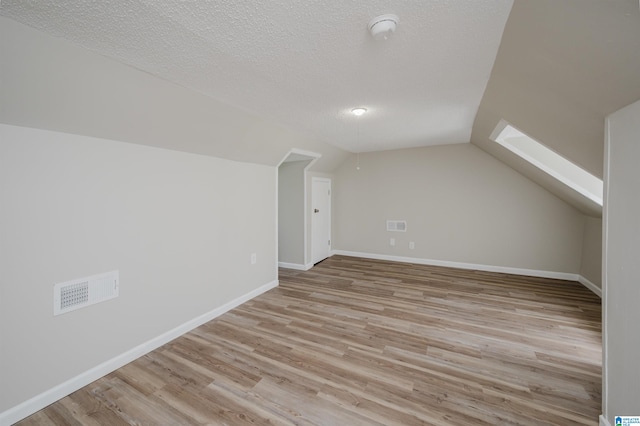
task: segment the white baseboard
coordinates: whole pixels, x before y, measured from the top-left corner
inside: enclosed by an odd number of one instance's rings
[[[217,308],[210,311],[131,349],[80,374],[18,405],[0,413],[0,426],[10,425],[19,421],[58,400],[66,396],[138,358],[203,324],[263,293],[278,286],[278,280],[274,280]]]
[[[278,266],[282,268],[297,270],[306,271],[310,269],[313,265],[314,264],[297,264],[285,262],[278,262]]]
[[[478,264],[465,263],[459,262],[407,257],[346,251],[337,250],[333,253],[340,255],[359,257],[381,260],[387,260],[400,262],[439,266],[482,271],[503,273],[548,278],[567,280],[574,281],[578,281],[578,274],[559,272],[527,269]]]
[[[599,426],[611,426],[607,419],[602,415],[600,415],[599,418]]]
[[[436,260],[388,255],[338,250],[334,250],[332,254],[355,257],[359,257],[371,259],[392,261],[446,267],[492,272],[504,273],[518,275],[556,279],[572,281],[578,281],[590,290],[600,297],[602,297],[601,289],[585,278],[578,274],[561,272],[528,269],[507,267],[488,265]]]
[[[578,281],[593,292],[595,294],[602,298],[602,292],[601,288],[600,288],[592,282],[583,276],[580,275],[578,278]]]

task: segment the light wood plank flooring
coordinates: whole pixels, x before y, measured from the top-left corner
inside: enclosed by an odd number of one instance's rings
[[[601,409],[601,300],[579,283],[333,256],[307,272],[280,270],[280,287],[262,295],[125,366],[22,421],[19,425],[116,425],[125,424],[180,425],[202,424],[219,425],[271,424],[278,425],[570,425],[575,424],[596,425]]]

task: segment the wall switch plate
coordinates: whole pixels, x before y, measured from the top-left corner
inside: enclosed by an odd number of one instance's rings
[[[413,242],[409,242],[409,249],[413,250],[414,248],[415,250],[415,242],[411,241]]]
[[[396,240],[395,242],[395,238],[390,238],[390,246],[395,246]]]
[[[257,255],[256,253],[252,253],[251,256],[251,264],[256,264],[257,262]]]

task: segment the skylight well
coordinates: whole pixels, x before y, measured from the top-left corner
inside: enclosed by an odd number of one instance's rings
[[[601,206],[603,202],[603,181],[515,128],[502,119],[492,134],[491,139],[563,183]]]

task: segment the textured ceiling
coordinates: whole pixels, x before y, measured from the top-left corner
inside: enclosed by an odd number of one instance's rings
[[[247,110],[313,137],[351,151],[370,151],[439,144],[469,142],[473,123],[494,62],[513,0],[478,1],[474,0],[353,1],[335,0],[311,1],[288,0],[270,1],[202,0],[180,1],[158,0],[70,1],[2,0],[0,14],[199,92]],[[371,18],[384,13],[394,13],[401,17],[397,32],[388,41],[376,42],[368,35],[367,24]],[[347,111],[356,106],[365,106],[370,112],[361,118],[352,117]]]

